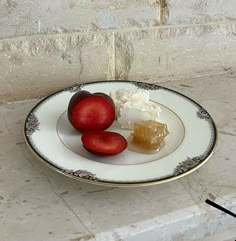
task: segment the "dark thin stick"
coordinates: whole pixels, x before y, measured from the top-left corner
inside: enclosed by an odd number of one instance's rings
[[[208,199],[206,199],[205,202],[210,205],[228,214],[234,217],[235,218],[236,218],[236,214],[226,209],[219,205]]]

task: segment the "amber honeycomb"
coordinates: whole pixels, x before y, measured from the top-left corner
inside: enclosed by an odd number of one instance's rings
[[[168,132],[166,124],[160,123],[152,120],[149,120],[145,121],[141,121],[134,123],[133,130],[133,143],[145,149],[149,150],[153,150],[158,149],[161,145]]]

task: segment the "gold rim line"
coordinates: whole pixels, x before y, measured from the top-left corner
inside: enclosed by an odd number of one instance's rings
[[[97,181],[90,180],[83,178],[74,176],[66,173],[59,169],[59,167],[55,167],[53,166],[37,154],[28,142],[26,137],[25,134],[24,127],[23,130],[23,135],[25,142],[29,149],[38,160],[39,160],[45,165],[56,172],[68,177],[69,177],[75,180],[85,182],[91,184],[103,186],[122,187],[135,187],[148,186],[166,183],[180,178],[185,176],[193,172],[202,166],[211,158],[214,153],[214,150],[218,141],[218,133],[216,129],[216,134],[215,145],[214,145],[212,150],[206,158],[199,164],[193,168],[189,170],[184,173],[164,179],[162,179],[154,181],[145,182],[129,183],[125,183],[102,181],[97,180]]]

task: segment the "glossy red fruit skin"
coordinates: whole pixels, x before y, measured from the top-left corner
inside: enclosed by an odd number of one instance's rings
[[[127,142],[125,138],[121,135],[119,133],[108,131],[98,130],[94,130],[96,131],[90,131],[86,132],[82,135],[81,140],[85,149],[90,152],[96,155],[101,156],[106,156],[115,155],[120,153],[124,151],[127,147]]]
[[[108,128],[113,122],[115,118],[115,110],[113,101],[109,99],[103,95],[99,94],[93,94],[87,91],[80,91],[73,95],[69,103],[67,115],[70,122],[75,129],[83,133],[85,131],[101,129],[103,130]]]
[[[87,98],[92,95],[90,92],[84,90],[80,90],[82,91],[79,91],[72,96],[69,103],[68,108],[68,113],[67,111],[68,117],[68,118],[71,122],[71,115],[74,108],[77,103],[82,100],[86,98]]]
[[[107,99],[114,107],[115,109],[115,105],[111,97],[108,95],[104,93],[100,92],[97,92],[93,94],[101,96]]]

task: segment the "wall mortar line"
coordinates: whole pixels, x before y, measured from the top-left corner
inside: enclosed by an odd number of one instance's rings
[[[31,38],[40,37],[60,37],[74,35],[98,34],[111,33],[118,33],[141,30],[139,31],[152,30],[164,29],[175,28],[194,27],[205,26],[209,26],[232,25],[236,25],[236,21],[230,21],[219,21],[204,23],[187,24],[183,24],[165,25],[165,24],[157,26],[149,27],[137,28],[139,27],[130,27],[123,29],[117,29],[111,28],[103,30],[97,31],[89,31],[85,32],[73,31],[65,33],[44,34],[43,33],[39,34],[26,35],[12,36],[7,37],[3,38],[0,38],[0,42],[3,41]]]

